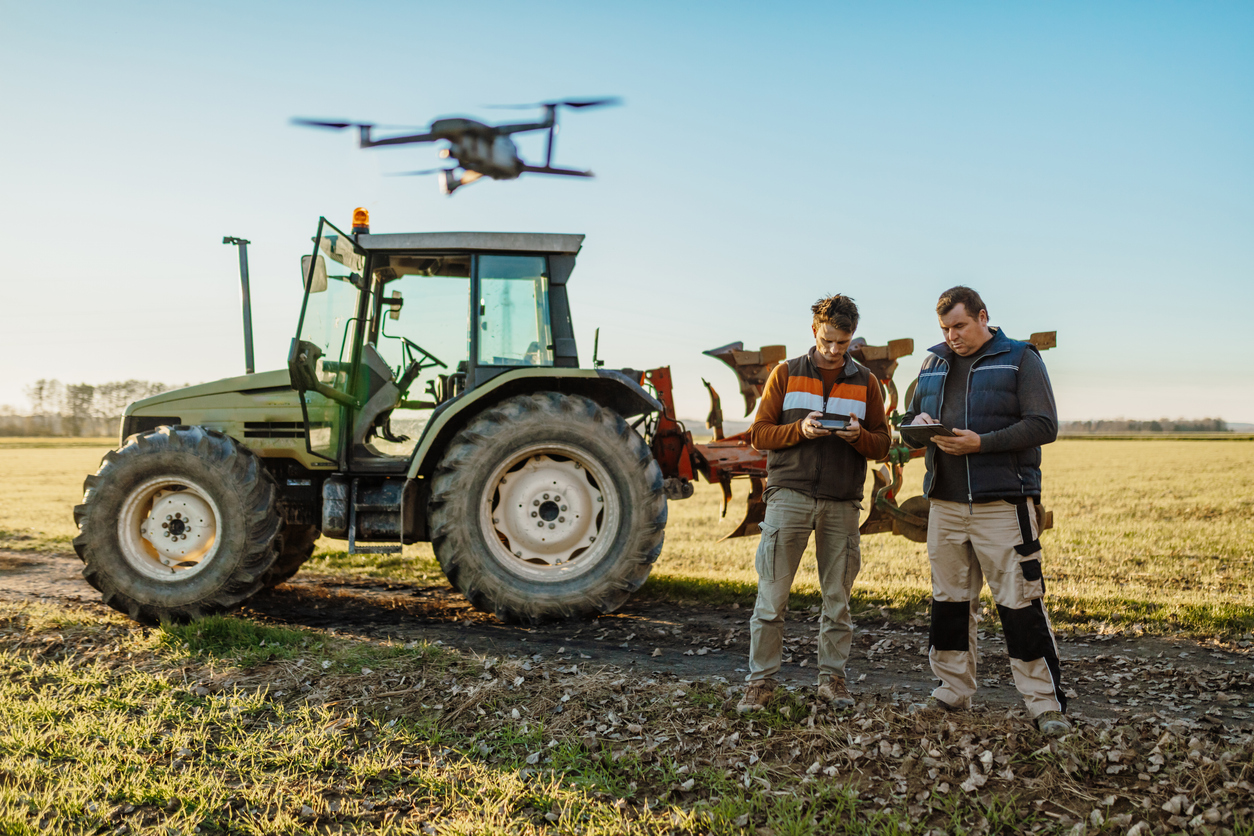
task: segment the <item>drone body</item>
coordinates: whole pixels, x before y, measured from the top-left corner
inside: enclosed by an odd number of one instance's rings
[[[376,124],[293,119],[294,124],[335,129],[358,127],[360,148],[444,141],[449,145],[439,153],[443,157],[456,163],[450,168],[411,172],[405,174],[438,174],[441,191],[450,195],[458,188],[485,177],[497,180],[512,180],[524,173],[532,173],[584,177],[593,177],[592,171],[558,168],[551,165],[557,126],[556,109],[563,106],[577,108],[617,104],[618,99],[549,102],[533,106],[545,109],[545,117],[537,122],[491,125],[463,117],[438,118],[422,133],[376,138],[373,134]],[[512,134],[546,130],[548,134],[545,165],[531,165],[521,158]]]

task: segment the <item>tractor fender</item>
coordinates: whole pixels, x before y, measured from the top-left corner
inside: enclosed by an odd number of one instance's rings
[[[481,412],[511,397],[543,391],[582,395],[626,418],[663,410],[663,404],[626,373],[615,370],[568,369],[545,367],[510,370],[482,383],[469,392],[438,407],[427,423],[410,462],[408,479],[430,475],[454,436]]]

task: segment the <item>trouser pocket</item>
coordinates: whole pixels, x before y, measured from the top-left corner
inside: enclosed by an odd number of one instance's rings
[[[776,575],[775,565],[778,548],[779,530],[765,521],[759,524],[761,535],[755,559],[755,567],[760,580],[768,582],[774,582]]]
[[[844,579],[844,585],[847,595],[851,589],[861,568],[860,543],[860,535],[856,532],[849,536],[847,543]]]
[[[1025,604],[1042,597],[1045,592],[1041,562],[1039,558],[1019,561],[1019,570],[1021,574],[1020,583],[1020,602]]]

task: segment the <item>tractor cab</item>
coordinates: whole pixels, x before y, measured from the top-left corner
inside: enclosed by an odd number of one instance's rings
[[[368,227],[354,227],[356,235],[345,234],[324,218],[319,223],[312,253],[301,258],[305,294],[298,329],[289,356],[289,374],[300,394],[308,451],[328,468],[358,472],[404,472],[432,418],[468,393],[513,370],[579,366],[565,289],[584,236],[522,233],[442,233],[368,234]]]

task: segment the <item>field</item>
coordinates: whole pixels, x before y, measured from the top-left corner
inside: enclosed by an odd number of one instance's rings
[[[1254,834],[1254,734],[1207,706],[1254,706],[1254,672],[1247,657],[1254,621],[1254,442],[1062,441],[1046,449],[1046,501],[1058,526],[1044,535],[1050,607],[1060,631],[1091,643],[1118,634],[1123,648],[1077,661],[1070,675],[1088,704],[1117,700],[1146,682],[1181,698],[1179,714],[1148,698],[1144,710],[1089,716],[1061,741],[1042,741],[1014,706],[946,716],[906,715],[898,693],[867,691],[852,711],[833,716],[805,688],[782,690],[767,711],[744,718],[734,713],[735,683],[602,666],[528,633],[536,654],[477,654],[466,649],[222,616],[189,626],[140,627],[94,603],[35,602],[0,593],[0,834],[73,833],[370,834],[543,833],[617,836],[638,833],[797,834],[1176,833]],[[0,441],[0,548],[10,555],[67,552],[73,533],[70,509],[109,443]],[[746,609],[753,599],[755,538],[715,542],[736,524],[737,501],[720,522],[717,492],[706,485],[691,501],[672,503],[666,549],[642,595],[672,608]],[[925,548],[899,537],[865,537],[856,606],[860,632],[891,623],[921,625],[929,590]],[[444,584],[428,547],[411,547],[399,558],[348,557],[334,541],[323,546],[305,572],[380,577],[421,585]],[[804,612],[818,601],[813,560],[808,556],[792,602],[797,630],[807,630]],[[923,467],[915,462],[904,495],[917,493]],[[869,668],[874,647],[869,637],[854,654]]]
[[[1223,636],[1254,631],[1254,442],[1063,440],[1045,448],[1045,506],[1054,511],[1056,527],[1043,536],[1050,605],[1058,624],[1162,633]],[[68,551],[75,532],[70,510],[81,496],[82,478],[94,470],[107,447],[81,442],[34,446],[38,441],[0,441],[0,547]],[[671,503],[665,550],[644,593],[749,605],[756,581],[753,566],[756,537],[717,543],[738,521],[747,484],[739,483],[726,520],[718,519],[718,489],[702,484],[693,499]],[[931,590],[925,546],[883,533],[865,538],[857,593],[864,602],[909,615],[926,606]],[[323,544],[309,570],[361,573],[439,582],[442,578],[427,545],[408,547],[403,559],[347,558],[337,540]],[[811,553],[804,558],[795,593],[797,605],[817,603],[816,567]],[[909,465],[903,497],[921,492],[922,463]]]

